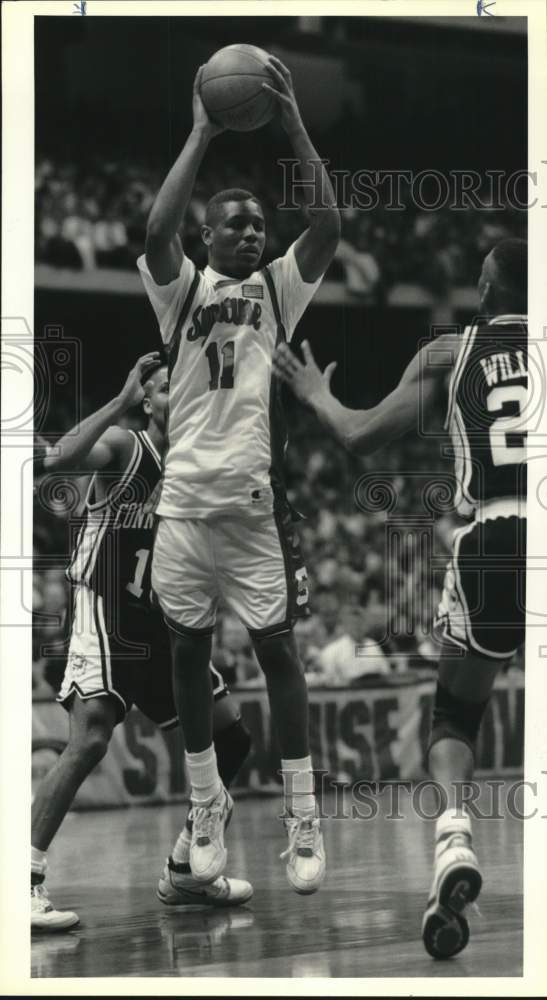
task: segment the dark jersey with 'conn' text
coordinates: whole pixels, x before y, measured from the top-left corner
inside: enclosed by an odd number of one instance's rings
[[[150,600],[150,570],[154,528],[154,503],[150,501],[161,477],[161,457],[146,431],[130,432],[135,441],[131,459],[124,473],[113,478],[111,488],[108,482],[108,473],[98,473],[93,477],[87,495],[84,514],[67,574],[72,583],[85,584],[110,603],[127,600],[148,607]],[[105,498],[96,500],[96,475],[102,476],[105,487]]]

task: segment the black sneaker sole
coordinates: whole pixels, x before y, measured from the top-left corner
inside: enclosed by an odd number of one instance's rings
[[[440,907],[427,917],[423,927],[422,936],[425,949],[431,957],[437,960],[445,960],[453,957],[462,951],[466,946],[469,940],[469,926],[467,920],[459,914]]]
[[[462,914],[466,906],[476,900],[482,888],[482,876],[474,866],[458,865],[446,873],[439,890],[438,900],[431,900],[429,904],[432,911],[425,919],[422,934],[425,949],[434,959],[445,959],[453,957],[466,947],[470,935],[468,922]]]

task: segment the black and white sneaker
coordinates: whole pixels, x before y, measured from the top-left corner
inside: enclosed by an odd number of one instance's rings
[[[437,840],[435,853],[434,874],[430,895],[422,924],[422,938],[427,952],[435,959],[447,959],[461,952],[467,945],[469,938],[469,926],[464,914],[466,907],[477,899],[482,887],[482,879],[477,858],[472,846],[470,820],[466,814],[448,811],[437,821]]]
[[[196,880],[193,876],[189,864],[177,863],[170,856],[166,862],[158,885],[157,896],[162,903],[169,906],[193,906],[224,907],[238,906],[249,901],[253,895],[253,887],[249,881],[221,876],[209,884],[204,884]]]

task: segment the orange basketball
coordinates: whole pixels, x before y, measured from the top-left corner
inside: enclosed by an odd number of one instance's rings
[[[263,125],[274,115],[276,102],[274,97],[262,89],[262,84],[266,82],[275,85],[274,81],[267,68],[268,53],[256,46],[245,44],[234,44],[218,50],[204,67],[200,84],[200,94],[204,105],[212,120],[228,129],[236,131],[251,131]]]

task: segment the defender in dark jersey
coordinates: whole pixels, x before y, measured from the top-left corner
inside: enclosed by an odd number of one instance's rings
[[[348,410],[332,396],[329,386],[334,364],[319,372],[307,343],[303,345],[305,364],[301,364],[286,346],[279,347],[275,362],[279,374],[347,448],[366,455],[412,428],[425,429],[434,411],[443,407],[454,445],[457,511],[474,519],[455,534],[453,556],[448,567],[437,622],[442,641],[428,757],[430,774],[440,784],[447,807],[437,822],[434,879],[421,931],[426,949],[435,958],[448,958],[466,947],[470,930],[462,911],[477,897],[483,882],[471,840],[470,818],[461,801],[461,783],[472,780],[475,742],[498,670],[524,642],[526,547],[526,429],[528,400],[527,295],[527,245],[521,240],[505,240],[485,257],[478,286],[482,319],[467,328],[462,336],[444,335],[423,347],[411,362],[396,389],[375,407],[367,411]]]
[[[76,913],[54,911],[45,892],[46,852],[83,781],[105,754],[114,728],[133,704],[163,729],[177,727],[178,717],[173,697],[170,647],[167,629],[150,593],[150,560],[153,541],[155,499],[161,477],[168,393],[167,370],[156,351],[138,360],[119,396],[79,425],[41,457],[41,471],[93,471],[93,475],[67,576],[74,587],[71,637],[65,675],[58,699],[70,714],[70,733],[67,747],[36,793],[32,809],[31,929],[50,931],[67,929],[79,921]],[[157,891],[161,901],[169,905],[235,905],[247,901],[253,893],[250,883],[241,880],[221,878],[208,887],[195,884],[188,862],[192,823],[189,817],[165,866]],[[249,749],[249,737],[221,677],[211,664],[211,683],[215,700],[215,747],[226,785],[232,781]],[[126,410],[141,403],[148,420],[146,430],[135,432],[115,425]]]

